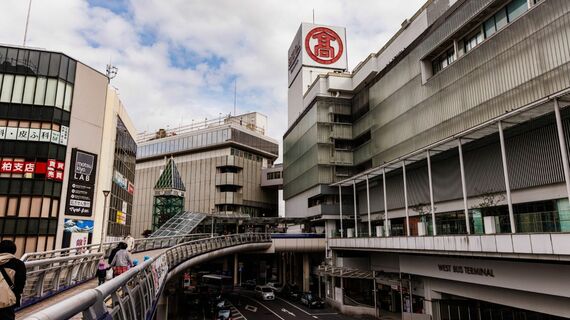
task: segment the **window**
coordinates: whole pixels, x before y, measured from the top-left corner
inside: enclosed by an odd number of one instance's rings
[[[432,70],[434,75],[444,69],[452,63],[455,59],[455,52],[454,48],[451,48],[446,51],[438,56],[437,58],[432,61]]]
[[[28,104],[33,104],[35,87],[36,83],[36,77],[32,77],[28,76],[25,81],[25,86],[24,90],[23,103]]]
[[[509,22],[511,22],[520,16],[528,9],[528,5],[527,0],[515,0],[513,1],[507,5],[507,10],[508,18]]]
[[[14,79],[14,75],[11,75],[7,74],[3,76],[2,87],[0,94],[0,102],[10,102],[11,100],[11,96]]]
[[[479,44],[484,40],[484,37],[482,32],[479,31],[469,37],[464,39],[464,45],[465,53],[469,52],[472,49]]]

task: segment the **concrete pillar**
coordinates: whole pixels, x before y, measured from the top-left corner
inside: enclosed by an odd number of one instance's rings
[[[339,204],[340,222],[340,234],[342,239],[344,236],[343,222],[343,218],[342,199],[342,189],[340,184],[339,187]]]
[[[432,227],[433,235],[435,236],[437,235],[437,231],[435,217],[435,210],[434,201],[433,188],[432,175],[431,164],[430,151],[428,150],[426,151],[426,155],[428,170],[428,182],[429,186],[430,204],[430,210],[432,222]]]
[[[303,291],[309,291],[310,289],[310,271],[309,256],[307,253],[303,253],[302,258],[302,270],[303,268],[302,275]]]
[[[403,178],[404,198],[405,211],[406,223],[406,234],[407,236],[411,236],[410,230],[409,213],[408,205],[407,184],[405,161],[402,161]]]
[[[239,281],[238,276],[239,278],[239,272],[238,268],[239,264],[238,259],[238,254],[236,253],[234,254],[233,269],[233,282],[234,286],[238,285]]]
[[[156,319],[159,320],[167,320],[168,318],[168,297],[163,294],[162,294],[159,299],[158,303],[157,304]]]
[[[503,167],[503,171],[507,200],[509,215],[509,220],[511,229],[511,233],[516,233],[516,227],[515,223],[513,206],[512,202],[510,184],[508,170],[504,137],[503,129],[501,120],[500,122],[499,120],[498,125],[501,151],[501,155]]]
[[[229,259],[230,259],[229,257],[225,257],[223,260],[223,264],[222,268],[223,272],[227,272],[229,269]]]

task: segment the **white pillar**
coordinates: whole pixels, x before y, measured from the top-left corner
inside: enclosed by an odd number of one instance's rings
[[[458,139],[458,146],[460,165],[461,180],[463,197],[464,206],[464,210],[467,234],[471,234],[469,220],[469,214],[467,202],[467,198],[466,185],[465,179],[464,164],[463,159],[462,146],[461,139]]]
[[[357,212],[357,207],[356,188],[356,184],[354,179],[353,181],[353,185],[354,211],[354,221],[355,237],[358,237],[358,229]]]
[[[504,180],[505,184],[509,215],[509,220],[511,229],[511,233],[516,233],[516,227],[513,208],[511,194],[509,178],[507,162],[505,144],[504,139],[504,135],[501,121],[498,121],[498,125],[500,141],[501,153],[503,168]]]
[[[342,198],[341,185],[339,185],[339,194],[340,212],[340,229],[341,237],[342,239],[344,235],[343,224],[343,215],[342,202]]]
[[[385,236],[389,236],[390,235],[388,223],[388,217],[387,200],[386,183],[386,179],[385,168],[382,169],[383,179],[383,193],[384,209],[385,229]]]
[[[570,172],[569,163],[564,134],[563,129],[560,112],[559,103],[557,99],[554,100],[554,105],[558,135],[560,150],[562,158],[563,165],[563,169],[565,178],[567,193],[570,202]]]
[[[404,196],[405,208],[406,224],[407,236],[411,236],[410,235],[409,214],[408,207],[407,188],[405,160],[401,163],[403,164],[402,169],[403,167],[403,180]]]
[[[369,237],[372,237],[371,220],[371,215],[370,200],[369,181],[368,174],[366,177],[366,184],[367,200],[367,204],[368,222],[368,233]]]
[[[430,200],[430,209],[432,221],[432,225],[433,235],[435,236],[437,235],[437,231],[435,217],[435,208],[434,204],[433,187],[432,176],[431,163],[430,152],[428,149],[426,152],[427,157],[428,175],[429,192]]]

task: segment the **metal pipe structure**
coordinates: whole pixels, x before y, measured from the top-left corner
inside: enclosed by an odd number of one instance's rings
[[[465,220],[466,224],[466,228],[467,234],[471,234],[469,219],[469,213],[467,201],[467,196],[466,187],[465,176],[464,165],[462,147],[461,139],[457,139],[458,143],[458,146],[460,165],[461,181],[463,197],[464,209]]]
[[[511,227],[511,233],[516,233],[516,227],[513,208],[511,194],[510,184],[509,180],[508,167],[507,163],[506,152],[502,122],[498,120],[498,125],[500,141],[501,154],[503,169],[504,178],[508,207],[510,227]]]
[[[340,216],[340,230],[341,238],[345,237],[344,236],[343,221],[343,215],[342,200],[342,196],[341,185],[339,185],[339,192]]]
[[[406,222],[406,231],[407,231],[406,235],[409,236],[411,235],[410,231],[409,216],[408,202],[407,191],[406,172],[405,161],[402,162],[403,175],[403,179],[404,197],[405,210]]]
[[[385,236],[389,236],[390,235],[389,231],[388,220],[387,198],[386,185],[386,176],[385,169],[384,167],[382,171],[383,177],[383,196],[384,206],[385,232]]]
[[[430,206],[430,210],[432,221],[432,225],[433,235],[435,236],[437,235],[437,231],[435,217],[435,208],[434,204],[433,185],[432,176],[431,163],[430,152],[428,149],[426,152],[427,165],[428,169],[428,182],[429,186]]]
[[[354,180],[353,181],[353,189],[354,207],[354,221],[355,237],[358,237],[358,229],[357,212],[357,208],[356,189],[356,184]]]
[[[570,170],[569,165],[568,154],[566,148],[566,143],[564,135],[563,127],[561,119],[559,103],[558,99],[554,99],[554,108],[556,120],[557,130],[561,155],[562,156],[563,168],[564,173],[567,192],[568,198],[570,202]]]
[[[367,204],[368,222],[368,236],[371,237],[372,237],[371,221],[371,216],[370,199],[370,195],[369,180],[367,175],[366,177],[366,184],[367,200]]]

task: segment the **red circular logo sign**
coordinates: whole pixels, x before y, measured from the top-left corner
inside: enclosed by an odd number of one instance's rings
[[[321,64],[332,64],[339,60],[343,52],[343,44],[341,39],[335,31],[325,27],[318,27],[311,30],[307,35],[305,39],[305,48],[309,56],[315,61]]]

